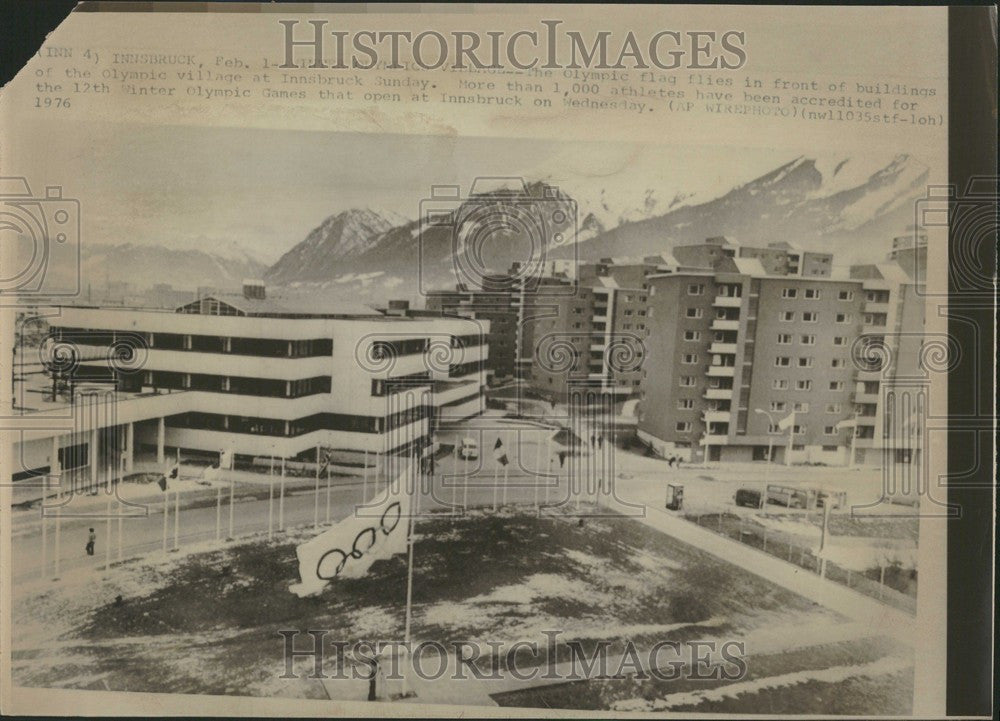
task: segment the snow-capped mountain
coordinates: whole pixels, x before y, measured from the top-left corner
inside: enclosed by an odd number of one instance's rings
[[[82,255],[81,277],[85,287],[88,283],[96,289],[113,282],[126,282],[134,290],[148,289],[158,284],[168,284],[179,290],[195,290],[200,286],[223,288],[238,288],[244,278],[260,277],[266,267],[245,252],[232,247],[218,253],[213,249],[202,250],[166,248],[158,245],[138,245],[129,243],[109,245],[87,243],[81,245]]]
[[[578,257],[582,260],[611,256],[642,256],[666,251],[678,244],[701,242],[706,236],[727,235],[746,243],[793,242],[807,249],[834,249],[840,263],[883,259],[892,237],[912,222],[912,202],[923,194],[929,170],[906,154],[887,160],[797,157],[745,183],[726,187],[713,177],[703,176],[699,184],[684,190],[682,173],[668,187],[633,190],[623,185],[600,186],[600,179],[532,182],[520,189],[500,187],[455,203],[452,224],[428,226],[368,210],[351,210],[332,216],[290,251],[266,273],[269,281],[288,284],[313,283],[326,287],[358,288],[374,294],[380,287],[404,295],[418,287],[418,268],[422,287],[451,287],[456,281],[456,254],[469,257],[470,237],[476,236],[474,261],[478,270],[502,272],[514,261],[528,258],[539,227],[550,257]],[[485,233],[477,217],[490,217],[491,230]]]
[[[372,240],[396,227],[407,223],[406,219],[394,213],[363,208],[359,209],[350,209],[328,217],[307,235],[305,239],[286,252],[266,273],[266,280],[280,284],[301,281],[328,281],[334,268],[329,264],[362,254],[369,249]]]

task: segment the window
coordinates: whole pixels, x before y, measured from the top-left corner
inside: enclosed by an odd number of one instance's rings
[[[680,379],[680,387],[692,387],[695,385],[695,381],[694,377],[690,376],[682,376]]]
[[[831,358],[831,368],[841,368],[845,367],[845,359],[841,358]]]
[[[832,343],[836,346],[842,346],[846,345],[846,337],[840,336],[835,336]]]
[[[704,284],[692,284],[688,286],[687,291],[688,295],[695,296],[702,295],[704,291]]]
[[[770,401],[770,411],[784,411],[786,408],[786,402],[782,401]]]
[[[796,424],[793,428],[793,434],[800,435],[806,433],[807,427],[808,426]]]
[[[815,345],[815,341],[816,339],[815,335],[807,334],[801,336],[800,340],[801,344],[806,345]]]
[[[780,320],[783,322],[789,322],[794,321],[795,317],[795,313],[792,311],[783,311],[780,316]]]
[[[691,318],[702,318],[702,308],[692,308],[688,307],[686,311],[686,317]]]
[[[838,299],[841,301],[849,301],[853,300],[854,296],[854,292],[852,291],[843,290],[838,292]]]
[[[791,299],[796,298],[797,294],[797,288],[783,288],[781,293],[781,297],[787,299]]]
[[[803,321],[805,322],[814,323],[818,321],[818,314],[814,312],[803,312]]]
[[[700,331],[692,330],[686,330],[684,333],[684,341],[699,341],[701,336]]]
[[[781,431],[777,424],[769,423],[768,426],[768,434],[771,435],[780,433]]]
[[[678,409],[683,410],[688,410],[693,409],[694,405],[693,399],[682,399],[678,401]]]
[[[788,381],[783,379],[775,379],[772,384],[772,388],[775,390],[788,390]]]
[[[785,356],[780,356],[775,358],[775,367],[786,367],[790,366],[790,358]]]
[[[792,342],[792,338],[791,334],[779,334],[777,339],[778,344],[787,345]]]
[[[851,322],[851,314],[843,313],[837,313],[836,316],[836,322],[843,324]]]
[[[838,403],[831,404],[826,404],[826,413],[836,414],[842,412],[842,405]]]
[[[812,389],[812,384],[811,380],[797,380],[796,383],[796,390],[804,391],[808,391]]]
[[[805,289],[804,294],[805,299],[820,299],[820,289]]]
[[[809,368],[813,366],[813,357],[799,357],[798,360],[798,367],[803,368]]]
[[[836,431],[835,426],[826,426],[825,425],[824,430],[825,435],[836,435]]]
[[[682,362],[685,364],[695,364],[698,362],[698,358],[697,354],[684,354],[682,357]]]
[[[823,445],[821,449],[825,452],[835,452],[839,450],[839,447],[836,445]]]
[[[627,309],[623,312],[625,316],[629,316],[633,315],[633,311],[631,309]]]
[[[796,402],[793,406],[793,410],[797,413],[809,413],[809,403],[805,402]]]
[[[829,385],[829,390],[834,391],[839,391],[843,390],[844,385],[843,381],[831,381]]]
[[[691,428],[691,423],[687,421],[681,421],[676,423],[675,428],[677,432],[690,432]]]

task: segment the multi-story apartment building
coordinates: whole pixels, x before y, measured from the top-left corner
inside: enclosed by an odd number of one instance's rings
[[[426,309],[444,315],[487,321],[489,325],[487,371],[493,379],[524,378],[530,370],[534,328],[531,318],[548,312],[553,297],[566,296],[569,288],[571,265],[565,262],[551,261],[544,267],[545,274],[521,279],[520,265],[516,262],[507,273],[484,277],[478,289],[462,283],[452,290],[429,291],[426,301]]]
[[[802,462],[847,463],[853,446],[856,462],[875,462],[885,448],[883,385],[901,369],[898,363],[891,368],[866,366],[883,351],[894,359],[913,352],[912,344],[920,343],[924,315],[912,282],[894,262],[834,270],[824,254],[799,254],[795,264],[769,251],[788,251],[774,244],[758,251],[711,238],[701,250],[691,247],[674,249],[681,267],[675,272],[649,275],[648,333],[639,436],[664,452],[674,452],[696,460],[767,460]]]
[[[891,249],[888,255],[888,259],[898,263],[909,276],[919,282],[924,282],[927,259],[927,249],[928,237],[926,233],[921,231],[915,226],[908,226],[907,234],[893,238]]]
[[[611,394],[619,401],[639,396],[647,330],[649,274],[674,272],[676,265],[670,258],[656,256],[637,260],[607,258],[580,266],[573,294],[550,299],[550,308],[534,317],[531,383],[536,390],[558,401],[566,401],[571,382],[586,380],[592,388]]]
[[[173,453],[232,451],[236,458],[260,456],[312,460],[320,447],[346,453],[399,453],[412,446],[425,446],[435,423],[472,416],[482,411],[487,323],[460,318],[421,317],[394,303],[387,312],[364,306],[323,308],[321,303],[267,297],[263,284],[247,283],[242,294],[214,294],[183,305],[176,312],[118,308],[62,307],[51,325],[51,343],[76,355],[72,367],[51,385],[47,379],[33,388],[24,380],[16,390],[27,427],[16,450],[22,475],[45,473],[54,468],[91,465],[95,474],[108,462],[118,468],[118,458],[109,458],[110,449],[125,449],[125,467],[131,467],[136,450],[146,450],[160,462]],[[97,393],[105,409],[97,413],[81,412],[81,396]]]

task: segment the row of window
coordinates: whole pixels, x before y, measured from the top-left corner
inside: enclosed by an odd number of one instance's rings
[[[320,413],[289,421],[275,419],[208,413],[190,412],[167,417],[164,422],[168,427],[208,430],[257,435],[293,437],[317,430],[327,430],[368,433],[386,433],[427,418],[431,415],[430,407],[418,405],[384,417],[329,413]]]
[[[423,371],[407,375],[384,379],[383,378],[373,379],[371,383],[371,395],[377,397],[385,396],[387,394],[430,383],[430,371]]]
[[[677,406],[678,410],[693,410],[695,407],[695,399],[689,398],[678,399]],[[770,401],[770,411],[775,412],[787,411],[789,407],[788,403],[784,401]],[[808,413],[811,405],[807,402],[796,402],[791,405],[791,409],[797,413]],[[841,403],[831,403],[825,405],[825,412],[828,414],[838,414],[842,413],[843,407]],[[709,410],[721,410],[726,411],[729,409],[714,407]]]
[[[53,329],[53,335],[61,340],[87,345],[110,346],[122,339],[129,340],[141,336],[149,347],[154,349],[242,355],[263,357],[295,358],[328,356],[332,354],[333,342],[330,338],[289,340],[280,339],[219,336],[154,332],[115,331],[62,327]]]
[[[328,375],[295,380],[288,380],[186,373],[167,371],[146,371],[143,378],[144,385],[156,388],[179,390],[196,390],[263,397],[294,398],[331,392],[331,379]]]

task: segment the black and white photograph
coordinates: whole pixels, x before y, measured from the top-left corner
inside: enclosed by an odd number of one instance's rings
[[[546,77],[453,71],[458,96],[408,64],[403,75],[275,64],[333,51],[305,41],[309,24],[266,19],[273,45],[262,66],[197,44],[159,56],[137,44],[51,46],[19,102],[38,95],[44,109],[5,123],[17,141],[0,179],[6,384],[3,509],[9,684],[25,699],[194,699],[208,714],[445,715],[635,714],[893,717],[940,714],[932,654],[943,637],[943,524],[957,513],[943,483],[943,421],[933,410],[963,349],[942,327],[948,220],[939,212],[948,178],[938,82],[925,76],[832,80],[817,71],[783,74],[754,59],[753,37],[732,29],[674,52],[690,65],[659,72],[561,71]],[[550,87],[605,123],[604,133],[511,131],[500,96],[529,100],[542,113]],[[340,97],[373,109],[362,130],[254,120],[249,93],[271,119]],[[630,117],[668,113],[689,135],[629,135]],[[104,92],[126,96],[120,118],[78,110],[76,95]],[[712,123],[779,128],[754,137],[711,136]],[[464,113],[496,113],[495,126],[464,120]],[[755,110],[713,119],[727,102]],[[698,71],[699,52],[722,63]]]

